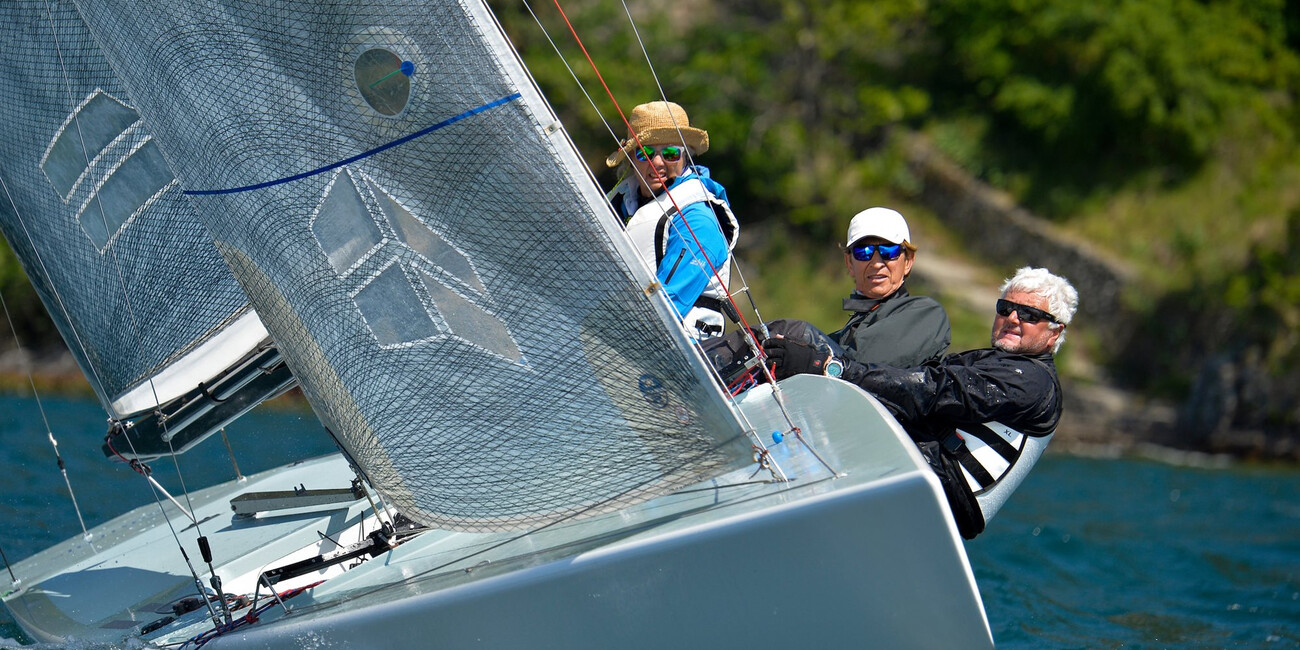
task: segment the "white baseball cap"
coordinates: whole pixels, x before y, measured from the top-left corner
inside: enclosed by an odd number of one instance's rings
[[[907,223],[900,213],[892,209],[881,207],[872,207],[857,214],[852,218],[848,231],[846,246],[851,246],[856,242],[867,237],[878,237],[892,244],[899,244],[906,241],[910,242],[910,233]]]

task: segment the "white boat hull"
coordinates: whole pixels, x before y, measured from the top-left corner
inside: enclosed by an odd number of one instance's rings
[[[793,436],[772,447],[772,455],[794,481],[766,483],[767,473],[721,477],[709,483],[621,511],[554,525],[528,534],[427,532],[290,600],[291,614],[272,608],[258,622],[215,639],[210,646],[239,648],[366,647],[602,648],[619,647],[992,647],[992,637],[970,566],[936,480],[905,434],[871,397],[842,381],[803,376],[781,384],[805,440],[841,475],[835,477]],[[43,640],[120,640],[132,634],[122,621],[143,625],[159,618],[157,603],[195,591],[168,535],[144,547],[132,536],[97,553],[57,547],[14,566],[26,587],[5,600],[22,627]],[[318,530],[340,530],[360,516],[360,506],[330,514],[237,521],[218,513],[235,494],[309,476],[347,479],[342,459],[330,459],[255,478],[249,485],[222,485],[204,492],[200,508],[222,576],[231,591],[252,593],[251,575],[282,563],[291,550],[319,544]],[[787,428],[766,386],[749,393],[741,407],[758,432]],[[212,626],[203,613],[197,612],[145,637],[157,644],[176,644]],[[81,593],[97,591],[109,566],[126,578],[112,612]],[[132,587],[131,576],[149,584],[147,588]],[[222,552],[246,548],[231,559]]]

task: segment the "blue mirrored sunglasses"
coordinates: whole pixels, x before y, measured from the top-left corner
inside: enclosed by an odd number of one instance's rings
[[[683,153],[683,148],[678,146],[669,145],[660,147],[657,151],[655,147],[643,147],[636,150],[635,155],[636,159],[642,162],[652,160],[657,154],[661,155],[666,162],[674,162],[680,159]]]
[[[902,244],[867,244],[869,245],[854,246],[850,249],[855,260],[861,261],[870,261],[875,252],[879,251],[882,261],[892,261],[899,258],[902,254],[904,248]]]
[[[1059,324],[1060,322],[1057,318],[1048,312],[1037,308],[1010,301],[1003,299],[999,299],[996,304],[996,313],[1004,317],[1008,317],[1014,311],[1017,315],[1020,321],[1024,323],[1037,323],[1045,320],[1054,324]]]

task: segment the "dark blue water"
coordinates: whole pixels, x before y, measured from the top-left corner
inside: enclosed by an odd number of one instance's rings
[[[1269,468],[1240,465],[1210,469],[1133,459],[1104,460],[1048,455],[981,537],[966,544],[996,638],[1000,648],[1300,648],[1300,468]],[[34,401],[0,394],[0,546],[14,562],[80,531]],[[153,501],[147,486],[124,467],[106,461],[99,450],[105,424],[103,412],[92,402],[47,397],[43,401],[89,526],[100,524],[128,507]],[[247,474],[333,449],[311,414],[294,410],[262,408],[227,430],[242,471]],[[216,438],[180,458],[190,490],[230,478],[233,472],[223,444]],[[169,461],[154,463],[158,478],[172,490],[178,484]],[[0,609],[0,638],[20,635],[7,613]],[[0,589],[8,589],[8,574],[2,574]]]
[[[1042,461],[985,533],[967,546],[997,641],[1002,648],[1151,648],[1300,647],[1300,469],[1241,466],[1213,469],[1179,466],[1143,460],[1105,460],[1049,456]]]

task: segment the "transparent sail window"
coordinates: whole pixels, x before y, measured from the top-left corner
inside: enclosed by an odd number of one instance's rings
[[[467,257],[437,234],[416,219],[413,215],[379,187],[371,183],[371,188],[385,214],[403,242],[425,259],[481,294],[485,294],[486,290]]]
[[[410,97],[410,76],[413,71],[413,63],[404,61],[392,51],[381,48],[366,50],[357,58],[354,68],[356,83],[362,97],[371,108],[384,115],[391,116],[396,115],[404,109]]]
[[[135,213],[175,181],[174,177],[154,142],[148,140],[111,173],[88,203],[80,212],[79,219],[83,229],[100,250],[104,249],[111,239]]]
[[[499,355],[517,362],[522,361],[522,353],[502,321],[463,297],[428,274],[421,271],[421,277],[440,314],[455,335],[494,352]]]
[[[363,200],[347,173],[340,173],[322,202],[317,215],[311,226],[313,233],[332,265],[339,274],[343,275],[369,251],[381,242],[382,236]]]
[[[354,299],[372,333],[381,346],[390,346],[429,338],[442,333],[431,319],[399,265],[394,263],[390,265],[358,292]]]
[[[67,201],[78,180],[86,170],[90,161],[140,118],[134,110],[98,89],[83,104],[64,125],[55,137],[41,167],[52,185],[62,198]]]

